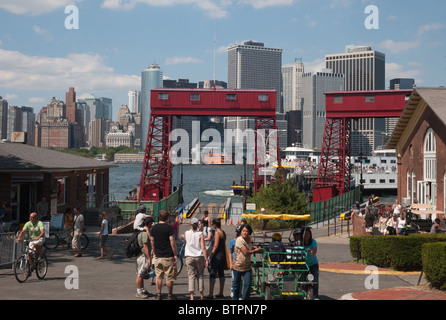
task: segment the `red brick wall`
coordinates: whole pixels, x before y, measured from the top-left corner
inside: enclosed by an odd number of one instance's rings
[[[398,198],[401,203],[403,198],[408,197],[407,192],[407,170],[412,176],[412,171],[415,170],[415,186],[411,186],[416,190],[418,181],[424,181],[424,140],[428,129],[432,128],[435,134],[436,140],[437,160],[437,209],[443,211],[444,209],[444,177],[446,170],[446,126],[435,114],[429,107],[421,117],[409,139],[408,143],[403,147],[401,159],[398,159]],[[409,147],[412,147],[412,155]]]

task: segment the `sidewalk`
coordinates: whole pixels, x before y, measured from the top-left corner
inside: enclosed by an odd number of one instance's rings
[[[422,283],[418,286],[415,284],[419,281],[415,281],[412,286],[381,289],[362,291],[364,292],[349,293],[342,296],[339,300],[446,300],[446,292],[429,288],[428,284]],[[371,271],[366,271],[367,266],[351,262],[331,262],[327,263],[319,263],[320,271],[339,274],[366,275],[371,274]],[[348,235],[345,233],[338,235],[317,237],[315,238],[318,243],[344,244],[348,246],[349,242]],[[384,275],[406,277],[412,276],[412,279],[419,279],[420,275],[420,272],[406,272],[396,271],[384,268],[378,268],[378,275]]]

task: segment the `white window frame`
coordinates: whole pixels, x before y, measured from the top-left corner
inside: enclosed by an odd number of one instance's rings
[[[423,165],[424,175],[424,181],[429,182],[436,182],[436,169],[437,171],[436,162],[436,141],[434,131],[430,128],[425,135],[424,144],[424,161]]]

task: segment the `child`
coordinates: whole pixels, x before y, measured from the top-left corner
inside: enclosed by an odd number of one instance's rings
[[[108,223],[107,216],[105,211],[100,212],[100,218],[102,221],[101,226],[101,230],[98,235],[98,239],[100,239],[100,243],[101,255],[96,259],[103,259],[104,257],[104,251],[108,251],[111,260],[113,256],[113,251],[112,251],[104,246],[108,237]]]

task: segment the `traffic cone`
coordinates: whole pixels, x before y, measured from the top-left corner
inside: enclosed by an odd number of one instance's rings
[[[231,227],[233,224],[232,219],[231,217],[230,223]]]
[[[239,225],[239,218],[237,221],[237,225]]]

